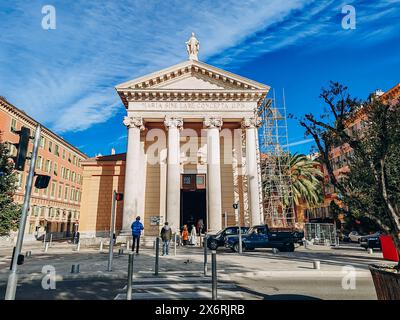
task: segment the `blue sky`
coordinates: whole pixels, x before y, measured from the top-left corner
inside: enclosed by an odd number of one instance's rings
[[[0,7],[0,94],[91,156],[98,153],[109,154],[112,146],[118,153],[126,150],[126,130],[122,123],[125,110],[114,89],[117,84],[185,60],[187,56],[184,43],[194,30],[201,44],[199,59],[205,62],[267,84],[274,88],[278,99],[284,87],[288,112],[299,116],[307,112],[319,113],[323,106],[318,97],[321,87],[327,85],[330,79],[348,85],[353,95],[363,98],[376,89],[386,90],[400,82],[400,0],[355,1],[323,0],[284,1],[280,0],[258,1],[107,1],[103,0],[45,1],[2,1]],[[309,152],[311,143],[304,143],[303,129],[292,119],[289,123],[289,139],[292,151]],[[44,30],[41,26],[43,5],[52,4],[56,10],[56,30]],[[343,30],[341,8],[347,4],[356,8],[356,29]]]

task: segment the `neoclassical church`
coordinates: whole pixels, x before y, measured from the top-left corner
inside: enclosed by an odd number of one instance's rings
[[[175,231],[185,225],[192,226],[202,221],[207,231],[218,231],[226,225],[253,225],[263,222],[263,212],[259,161],[258,132],[260,121],[256,114],[271,87],[212,66],[198,60],[199,42],[193,34],[186,43],[188,60],[164,69],[118,85],[116,89],[126,109],[127,115],[121,120],[127,129],[127,154],[115,154],[89,159],[83,163],[83,192],[80,224],[79,228],[82,235],[87,237],[102,236],[110,231],[112,190],[125,194],[123,201],[117,202],[116,215],[116,234],[129,236],[131,224],[138,215],[144,224],[144,236],[156,236],[166,220]],[[232,208],[234,203],[239,203],[239,209]]]

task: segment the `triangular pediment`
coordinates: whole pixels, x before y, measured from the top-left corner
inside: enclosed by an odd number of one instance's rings
[[[232,89],[232,87],[222,81],[219,81],[207,76],[202,76],[193,72],[177,78],[166,81],[157,85],[152,86],[151,88],[156,88],[168,90],[168,89],[173,90],[217,90]]]
[[[269,86],[260,83],[240,76],[204,63],[192,60],[189,60],[173,66],[150,74],[121,84],[115,87],[118,92],[128,89],[145,90],[159,89],[160,90],[174,90],[178,89],[189,90],[257,90],[269,91]]]

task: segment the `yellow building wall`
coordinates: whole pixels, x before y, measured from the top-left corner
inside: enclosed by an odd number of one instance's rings
[[[84,172],[83,173],[83,192],[81,210],[81,217],[79,227],[80,234],[95,235],[106,235],[110,232],[111,218],[112,194],[115,189],[118,193],[123,193],[124,187],[124,182],[125,166],[123,161],[111,162],[106,163],[99,162],[91,163],[89,162],[83,163]],[[116,228],[117,234],[122,226],[122,202],[117,202],[116,211]]]

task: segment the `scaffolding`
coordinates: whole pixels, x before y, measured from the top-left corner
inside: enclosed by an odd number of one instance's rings
[[[284,91],[283,92],[283,102],[281,106],[276,105],[275,93],[273,90],[273,98],[265,100],[258,109],[258,114],[262,122],[260,135],[261,169],[263,197],[264,213],[264,221],[272,227],[294,227],[295,222],[294,205],[291,181],[289,157],[290,153],[288,143],[287,120]]]

